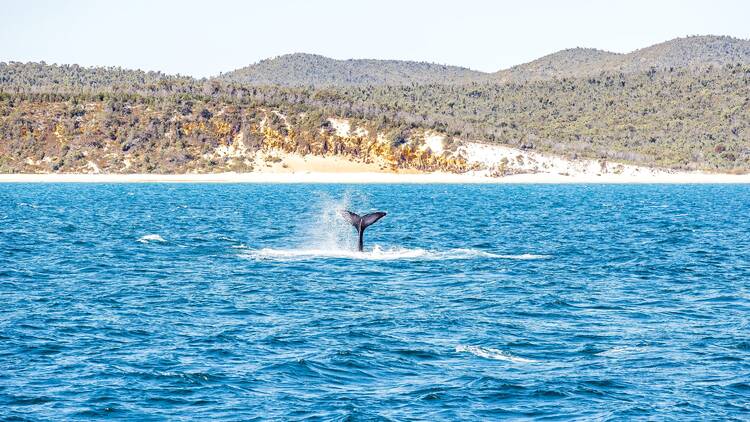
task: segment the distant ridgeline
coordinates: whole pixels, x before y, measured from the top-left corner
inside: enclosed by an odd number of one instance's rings
[[[742,172],[750,171],[750,42],[726,37],[703,36],[677,39],[624,55],[588,49],[565,50],[497,73],[484,73],[458,67],[412,62],[376,60],[336,60],[300,53],[274,58],[208,80],[115,68],[91,68],[40,63],[0,63],[0,172],[188,172],[251,171],[258,167],[257,154],[290,153],[342,156],[395,168],[464,172],[474,168],[457,152],[457,146],[468,140],[502,144],[575,158],[587,158],[678,169]],[[440,151],[431,149],[426,142],[433,135],[447,140]]]

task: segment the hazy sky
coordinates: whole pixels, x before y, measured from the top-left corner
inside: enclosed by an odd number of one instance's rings
[[[49,63],[77,63],[83,65],[110,65],[199,76],[209,76],[250,64],[264,58],[295,52],[316,53],[335,58],[384,58],[417,60],[464,66],[483,71],[494,71],[531,60],[561,49],[579,46],[626,52],[680,36],[703,34],[729,35],[745,39],[750,38],[750,0],[673,1],[648,0],[610,1],[485,1],[473,0],[441,1],[377,0],[284,1],[280,0],[247,1],[210,0],[44,1],[36,0],[14,1],[2,0],[0,4],[0,61],[45,61]]]

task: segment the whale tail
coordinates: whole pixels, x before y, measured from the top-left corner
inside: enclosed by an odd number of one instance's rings
[[[369,226],[373,224],[386,215],[386,212],[376,212],[367,214],[362,216],[347,210],[341,210],[340,212],[342,216],[354,226],[358,231],[359,236],[358,251],[363,251],[363,234],[365,229]]]

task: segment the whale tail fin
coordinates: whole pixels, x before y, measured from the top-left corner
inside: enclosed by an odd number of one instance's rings
[[[359,229],[361,224],[362,231],[369,226],[373,224],[386,215],[386,212],[376,212],[365,215],[361,217],[357,214],[347,210],[341,210],[341,215],[355,227]]]
[[[341,210],[340,214],[358,230],[359,240],[358,250],[363,251],[363,234],[365,229],[369,226],[373,224],[386,215],[386,212],[376,212],[367,214],[362,216],[347,210]]]

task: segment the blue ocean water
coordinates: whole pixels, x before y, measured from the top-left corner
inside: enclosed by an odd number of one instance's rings
[[[0,184],[0,419],[135,419],[488,420],[504,418],[595,419],[748,419],[750,411],[750,186],[596,185],[178,185]],[[346,206],[357,212],[384,210],[389,214],[366,231],[365,254],[353,252],[357,235],[335,213]]]

